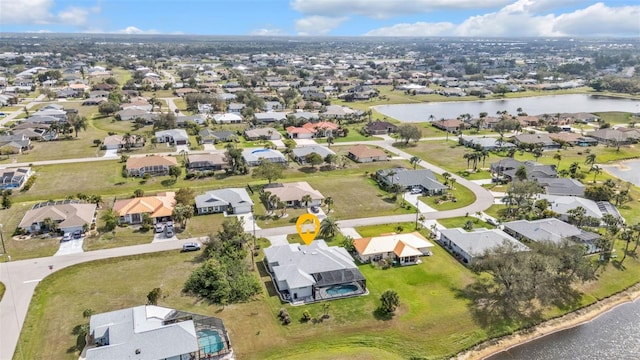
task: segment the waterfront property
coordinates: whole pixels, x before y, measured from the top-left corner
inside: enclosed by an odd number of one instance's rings
[[[253,208],[253,202],[247,192],[244,188],[228,188],[226,189],[222,189],[209,191],[204,194],[195,197],[195,203],[197,214],[219,213],[224,212],[236,214],[250,213]]]
[[[310,245],[290,244],[269,247],[264,249],[264,262],[282,299],[294,303],[309,303],[317,301],[365,294],[367,292],[365,279],[349,254],[344,248],[336,246],[329,246],[322,240],[315,240]]]
[[[440,230],[440,243],[451,253],[465,264],[472,264],[474,260],[485,255],[486,252],[499,246],[507,245],[512,247],[515,251],[529,251],[528,247],[501,230],[497,229],[475,229],[474,231],[468,232],[460,228]]]
[[[181,360],[220,359],[233,353],[227,332],[221,319],[181,311],[153,305],[144,305],[92,315],[89,326],[89,340],[86,346],[86,360],[115,359],[164,359]]]
[[[385,234],[374,237],[362,238],[354,240],[354,246],[357,252],[357,256],[358,260],[364,263],[381,261],[385,260],[400,266],[411,265],[417,264],[421,262],[420,257],[433,255],[430,249],[434,246],[418,232],[399,234],[394,233],[390,234]]]
[[[559,243],[565,240],[568,240],[585,246],[586,253],[594,253],[600,250],[596,247],[596,243],[600,235],[583,230],[575,226],[554,218],[548,218],[531,221],[527,220],[520,220],[504,223],[504,232],[512,236],[516,239],[523,239],[527,241],[533,241],[537,242],[548,241],[555,243]]]

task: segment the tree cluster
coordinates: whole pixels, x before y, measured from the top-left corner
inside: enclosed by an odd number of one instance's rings
[[[222,223],[222,228],[207,244],[204,250],[205,261],[194,270],[184,285],[183,291],[215,303],[224,305],[232,303],[245,302],[261,292],[261,286],[256,276],[252,273],[250,263],[247,258],[249,253],[245,248],[252,240],[252,236],[244,232],[242,224],[237,218],[231,218]]]
[[[515,320],[539,315],[539,311],[550,306],[573,306],[581,295],[574,287],[576,283],[595,279],[595,268],[588,258],[584,256],[584,247],[565,241],[559,244],[548,242],[531,244],[530,251],[523,251],[510,243],[505,243],[487,252],[472,264],[472,271],[485,274],[489,277],[480,277],[464,291],[474,301],[478,311],[501,318]]]

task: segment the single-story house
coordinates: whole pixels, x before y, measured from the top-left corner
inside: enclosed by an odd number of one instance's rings
[[[550,204],[550,209],[559,215],[560,220],[569,221],[569,211],[578,207],[584,208],[586,212],[585,215],[593,218],[600,219],[606,214],[610,214],[624,223],[624,219],[620,214],[614,205],[607,201],[596,201],[576,196],[550,195],[541,194],[537,196],[540,199],[546,199]]]
[[[347,156],[353,160],[360,163],[365,163],[379,161],[387,161],[388,157],[386,153],[378,148],[372,147],[367,146],[362,144],[358,144],[353,146],[349,148]]]
[[[535,180],[545,189],[545,193],[548,195],[576,196],[580,197],[584,196],[584,192],[585,186],[579,181],[574,179],[566,178],[536,178]]]
[[[52,140],[57,139],[59,133],[55,130],[51,130],[51,125],[47,124],[41,124],[28,122],[24,122],[26,123],[19,124],[13,127],[11,130],[14,136],[18,136],[20,140],[26,137],[30,140],[37,140],[48,141]]]
[[[466,123],[460,120],[454,119],[449,119],[447,120],[443,119],[441,120],[436,120],[431,122],[432,126],[441,130],[452,133],[458,133],[461,129],[465,129],[469,127]]]
[[[499,161],[490,164],[490,169],[493,177],[497,179],[503,179],[511,181],[517,177],[515,175],[520,167],[524,167],[526,171],[527,179],[532,180],[543,178],[557,178],[556,165],[545,165],[532,161],[526,161],[522,162],[511,158],[504,158]]]
[[[228,142],[233,141],[237,139],[236,133],[228,130],[213,130],[206,128],[201,130],[200,130],[199,134],[200,144],[215,144],[221,141],[224,142]]]
[[[287,115],[286,113],[282,112],[267,112],[263,113],[256,113],[254,114],[255,122],[258,124],[265,124],[269,123],[280,122],[286,119]]]
[[[159,175],[168,175],[170,166],[177,166],[178,164],[176,158],[167,156],[153,155],[141,157],[130,157],[127,161],[125,167],[129,176],[137,176],[141,177],[148,173],[154,176]]]
[[[583,230],[575,226],[555,218],[547,218],[532,221],[526,220],[520,220],[504,223],[504,232],[519,240],[521,239],[538,242],[547,241],[558,243],[566,239],[586,246],[587,253],[593,253],[600,250],[595,245],[600,235]]]
[[[387,135],[393,133],[397,131],[397,125],[384,121],[374,121],[366,124],[364,130],[367,134],[372,135]]]
[[[5,153],[11,153],[15,154],[22,153],[22,151],[29,150],[31,147],[31,141],[26,135],[22,134],[15,134],[13,135],[0,135],[0,150]]]
[[[127,142],[124,135],[111,135],[104,138],[103,144],[107,150],[121,149],[126,148]],[[145,146],[145,138],[137,135],[130,135],[129,143],[132,148],[137,148]]]
[[[624,132],[618,129],[610,128],[596,130],[588,133],[587,132],[587,136],[595,139],[599,142],[605,144],[613,145],[622,144],[628,144],[634,139]]]
[[[224,154],[220,153],[211,153],[209,154],[191,154],[188,156],[187,169],[191,171],[210,171],[221,170],[227,166],[227,162]]]
[[[295,303],[316,301],[367,294],[366,280],[347,251],[343,247],[329,246],[322,240],[315,240],[310,245],[290,244],[269,247],[264,249],[264,263],[272,278],[274,284],[283,300]],[[335,289],[352,289],[348,292],[334,290]]]
[[[302,127],[298,127],[290,126],[286,128],[287,136],[292,139],[310,139],[314,137],[315,135],[315,131]]]
[[[7,189],[19,189],[28,179],[33,173],[30,167],[21,167],[17,168],[0,169],[0,177],[1,181],[0,185],[0,189],[4,190]]]
[[[245,104],[239,103],[230,103],[227,108],[227,110],[229,113],[240,114],[243,109],[245,108]]]
[[[272,149],[264,148],[247,148],[242,151],[242,155],[245,160],[249,166],[255,166],[259,165],[262,159],[276,163],[285,164],[286,160],[284,156],[281,152]]]
[[[83,101],[82,104],[84,106],[98,106],[103,103],[106,102],[108,102],[109,101],[105,98],[99,97],[101,98],[89,98]]]
[[[319,117],[317,113],[310,112],[304,111],[298,111],[292,114],[295,119],[299,121],[304,120],[308,121],[309,122],[318,121]]]
[[[223,114],[215,114],[213,117],[216,122],[220,124],[239,123],[241,123],[243,120],[242,116],[238,113],[227,113]]]
[[[164,359],[181,360],[212,359],[212,355],[218,359],[232,352],[228,334],[221,319],[181,311],[153,305],[144,305],[92,315],[89,322],[89,337],[90,341],[87,345],[85,360],[124,359]]]
[[[317,206],[321,205],[324,196],[319,191],[314,189],[306,182],[295,182],[291,183],[276,183],[270,184],[264,187],[264,191],[277,196],[281,201],[285,203],[287,207],[301,207],[306,205],[306,207]],[[311,196],[311,200],[308,204],[304,204],[301,199],[307,195]]]
[[[121,110],[116,113],[116,118],[117,118],[123,121],[136,119],[137,118],[141,118],[150,113],[148,111],[137,108],[126,108],[128,109]]]
[[[425,169],[413,170],[402,168],[393,168],[391,169],[379,170],[376,172],[376,176],[380,184],[386,187],[392,186],[394,184],[399,184],[408,189],[420,188],[425,193],[429,195],[435,195],[442,194],[447,190],[446,186],[437,181],[435,174],[431,170]]]
[[[29,233],[42,230],[44,220],[49,218],[57,223],[59,231],[67,233],[71,233],[78,230],[83,230],[85,226],[90,226],[95,223],[95,215],[97,207],[95,204],[88,204],[73,200],[54,201],[53,202],[39,203],[33,206],[32,209],[26,212],[18,227]]]
[[[329,155],[336,155],[335,152],[328,148],[317,145],[312,145],[310,146],[297,147],[292,150],[291,157],[297,162],[301,165],[306,165],[306,156],[312,153],[317,153],[323,160]]]
[[[420,256],[428,256],[432,255],[431,249],[434,245],[426,239],[417,231],[412,233],[397,234],[395,233],[382,235],[374,237],[355,239],[354,244],[357,253],[357,257],[362,263],[376,262],[384,259],[395,262],[402,266],[407,265],[418,264]]]
[[[239,214],[250,213],[253,209],[253,202],[246,190],[243,188],[228,188],[209,191],[201,195],[195,196],[195,204],[198,215],[204,214],[226,212],[228,213]]]
[[[550,133],[549,136],[551,139],[559,143],[566,143],[573,146],[579,146],[584,147],[591,146],[595,146],[598,144],[598,140],[575,133],[569,132],[560,132],[558,133]]]
[[[262,128],[245,129],[244,134],[245,138],[249,141],[262,140],[260,139],[271,140],[280,140],[282,137],[280,133],[274,128],[270,127],[264,127]]]
[[[205,116],[200,114],[196,114],[196,115],[181,116],[177,116],[176,121],[177,125],[182,127],[186,126],[187,122],[192,122],[198,125],[203,125],[207,122],[205,121],[207,120]]]
[[[113,207],[113,211],[118,214],[120,223],[137,224],[141,223],[145,214],[154,219],[156,223],[170,220],[175,206],[175,192],[163,192],[153,196],[148,196],[125,199],[115,201]]]
[[[497,138],[494,137],[476,136],[461,135],[459,138],[459,143],[467,147],[475,148],[477,147],[491,151],[500,149],[509,148],[515,147],[515,145],[509,142],[501,141]]]
[[[456,256],[460,258],[463,263],[470,264],[476,259],[483,256],[485,252],[499,246],[508,244],[518,251],[528,251],[529,248],[503,231],[498,229],[478,229],[468,232],[460,228],[455,228],[451,229],[445,229],[439,230],[441,235],[439,241],[443,244],[445,248]]]
[[[559,149],[561,145],[551,139],[548,134],[524,134],[520,134],[515,136],[513,142],[518,146],[542,146],[543,149]]]
[[[158,143],[167,143],[173,145],[189,145],[189,136],[184,129],[170,129],[168,130],[157,131],[155,134]]]

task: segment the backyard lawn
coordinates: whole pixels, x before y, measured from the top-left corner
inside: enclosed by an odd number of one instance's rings
[[[443,219],[438,219],[437,222],[448,229],[453,228],[464,228],[467,221],[471,221],[474,229],[482,228],[491,229],[495,228],[495,227],[477,218],[469,216],[470,217],[459,217]]]
[[[421,196],[419,199],[429,206],[439,211],[451,210],[467,206],[475,202],[476,198],[475,194],[472,191],[456,182],[454,190],[447,190],[448,194],[457,200],[454,202],[450,200],[442,201],[442,196]],[[444,184],[444,179],[441,175],[437,175],[438,181]]]
[[[159,305],[222,318],[228,330],[237,357],[244,359],[293,359],[303,357],[313,359],[354,359],[446,358],[492,336],[512,331],[497,324],[493,327],[483,328],[475,322],[468,308],[469,302],[458,295],[458,291],[472,281],[476,276],[437,245],[433,249],[434,255],[423,259],[423,264],[385,270],[366,264],[359,267],[367,280],[368,295],[329,302],[329,319],[305,322],[299,320],[307,309],[315,320],[323,314],[322,303],[293,307],[282,303],[274,293],[271,281],[260,261],[257,266],[266,291],[252,302],[221,307],[197,300],[180,292],[188,275],[198,264],[199,253],[181,253],[174,251],[91,262],[61,270],[44,279],[38,286],[30,307],[17,349],[16,359],[46,358],[76,359],[78,338],[72,334],[73,328],[89,321],[82,318],[83,310],[89,308],[99,313],[144,304],[147,292],[156,287],[163,289]],[[585,284],[582,288],[585,292],[581,306],[606,297],[635,283],[640,275],[640,261],[628,256],[624,267],[606,266],[596,282]],[[380,294],[388,289],[393,289],[399,294],[400,306],[394,317],[377,316]],[[281,326],[275,315],[284,306],[293,320],[289,326]],[[385,226],[357,228],[365,237],[389,231]],[[552,308],[546,316],[555,316],[564,311]],[[362,350],[365,357],[357,357],[353,350]],[[617,242],[616,248],[620,253],[624,244]],[[408,223],[404,227],[409,231],[412,224]]]

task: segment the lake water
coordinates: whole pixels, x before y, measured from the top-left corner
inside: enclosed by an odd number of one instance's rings
[[[589,322],[573,328],[561,331],[499,353],[486,359],[488,360],[559,360],[570,359],[583,360],[618,359],[623,360],[640,359],[640,300],[633,303],[627,303],[619,306]]]
[[[623,161],[615,165],[601,165],[602,168],[613,175],[625,181],[631,182],[633,184],[640,187],[640,160],[629,160],[627,161]]]
[[[479,112],[487,112],[489,116],[495,116],[496,112],[506,110],[512,114],[516,114],[519,107],[529,115],[535,115],[565,113],[618,111],[640,113],[640,100],[616,98],[585,94],[570,94],[568,95],[556,95],[510,99],[475,101],[436,102],[415,104],[381,105],[373,107],[380,113],[403,122],[428,122],[429,116],[433,115],[436,120],[457,118],[459,115],[468,113],[475,117],[479,116]]]

